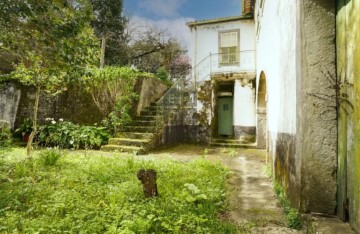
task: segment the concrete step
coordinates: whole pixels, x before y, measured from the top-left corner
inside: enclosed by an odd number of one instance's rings
[[[127,128],[126,126],[124,130],[127,132],[132,132],[149,133],[155,133],[156,131],[156,126],[128,126]]]
[[[144,110],[140,112],[140,116],[150,116],[148,115],[152,116],[156,116],[157,112],[157,110]]]
[[[237,143],[233,142],[234,143],[229,143],[213,142],[213,140],[210,144],[210,146],[216,147],[233,148],[241,148],[252,149],[256,149],[257,147],[256,143],[248,144]]]
[[[220,138],[214,138],[210,140],[215,143],[232,143],[230,144],[236,143],[240,143],[240,141],[236,139],[232,139]]]
[[[154,120],[137,120],[133,121],[133,122],[128,125],[130,126],[156,126],[156,121]]]
[[[150,139],[141,139],[123,138],[110,138],[108,144],[111,145],[120,145],[133,146],[140,147],[144,148],[150,144]]]
[[[136,132],[119,132],[116,134],[116,138],[123,138],[140,139],[150,139],[155,135],[152,133]]]
[[[134,119],[134,121],[140,120],[141,121],[151,121],[156,120],[156,115],[143,115],[141,116],[136,116]]]
[[[100,150],[105,151],[114,151],[125,152],[138,154],[143,152],[145,148],[133,146],[119,145],[103,145]]]
[[[145,109],[143,110],[148,111],[157,111],[159,107],[156,105],[152,105],[154,106],[149,106],[145,107]]]

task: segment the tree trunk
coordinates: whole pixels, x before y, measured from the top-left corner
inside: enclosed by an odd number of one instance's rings
[[[103,68],[105,65],[105,57],[106,41],[106,37],[104,36],[102,36],[101,41],[101,47],[100,62],[100,68]]]
[[[39,102],[40,94],[41,90],[39,85],[37,88],[36,86],[35,101],[34,105],[33,122],[33,126],[32,131],[30,135],[29,139],[27,143],[27,157],[29,158],[33,157],[31,156],[32,152],[32,146],[33,140],[35,136],[37,129],[37,119]]]
[[[156,171],[151,169],[148,170],[140,169],[137,174],[138,179],[140,180],[143,186],[143,189],[145,197],[148,198],[156,196],[158,196],[158,193],[156,181]]]

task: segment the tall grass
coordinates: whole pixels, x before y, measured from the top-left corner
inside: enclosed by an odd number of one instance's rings
[[[65,232],[78,233],[235,233],[233,225],[218,219],[219,213],[224,212],[227,208],[224,184],[228,171],[219,164],[215,165],[205,160],[199,160],[187,163],[168,160],[159,161],[142,159],[123,155],[116,157],[95,156],[85,157],[81,154],[75,154],[71,153],[57,157],[44,164],[44,153],[36,156],[31,160],[23,160],[15,152],[6,156],[0,170],[0,233],[11,233],[15,232],[26,233],[61,233]],[[140,182],[136,176],[136,172],[141,168],[151,168],[157,170],[159,197],[145,200]]]

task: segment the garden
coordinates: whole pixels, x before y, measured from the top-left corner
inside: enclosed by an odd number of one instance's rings
[[[188,162],[182,162],[168,159],[156,160],[150,157],[138,157],[130,154],[114,153],[102,153],[98,151],[90,151],[86,154],[82,151],[51,149],[36,150],[31,159],[26,158],[26,151],[22,148],[10,147],[1,149],[0,174],[0,232],[5,233],[195,233],[234,233],[235,229],[233,225],[220,218],[222,214],[227,212],[227,195],[224,185],[229,171],[219,164],[212,163],[204,159],[200,159]],[[136,175],[139,169],[151,169],[156,170],[159,196],[152,198],[145,198],[140,182]]]

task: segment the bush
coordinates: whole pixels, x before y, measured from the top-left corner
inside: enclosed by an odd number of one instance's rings
[[[70,148],[77,149],[81,148],[86,149],[98,148],[102,145],[106,143],[110,136],[110,135],[105,127],[91,126],[81,126],[67,121],[63,121],[60,119],[57,123],[54,119],[50,119],[51,121],[48,125],[40,126],[37,140],[39,144],[43,146],[50,147]]]

